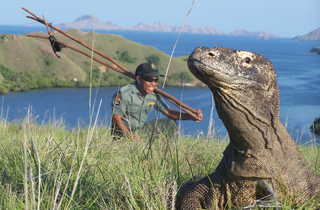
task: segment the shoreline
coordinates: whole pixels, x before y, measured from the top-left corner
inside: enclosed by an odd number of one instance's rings
[[[37,88],[25,89],[13,91],[4,92],[0,92],[0,96],[2,95],[6,95],[12,93],[22,92],[26,92],[35,90],[39,90],[58,89],[69,89],[73,88],[74,89],[93,88],[117,88],[117,87],[126,85],[126,84],[122,84],[118,86],[111,85],[109,86],[91,86],[93,87],[87,86],[56,86],[41,88]],[[187,83],[183,85],[166,85],[166,87],[183,88],[208,88],[203,84],[204,85],[198,84]],[[160,88],[162,85],[163,84],[159,84],[158,88],[162,89],[164,88]],[[126,83],[128,84],[130,83]]]

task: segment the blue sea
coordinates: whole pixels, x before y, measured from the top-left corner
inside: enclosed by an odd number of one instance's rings
[[[205,46],[209,47],[218,46],[252,51],[263,55],[271,60],[276,68],[280,93],[280,112],[281,120],[287,127],[291,135],[301,144],[310,141],[314,138],[308,129],[315,118],[320,116],[320,56],[309,52],[312,47],[320,46],[320,42],[299,41],[290,39],[274,39],[266,40],[249,37],[216,36],[210,35],[181,34],[173,55],[176,56],[189,55],[196,46]],[[28,109],[32,110],[34,119],[40,123],[61,120],[67,128],[81,127],[90,125],[92,113],[98,114],[98,125],[109,125],[111,97],[116,88],[112,88],[76,89],[72,88],[66,89],[52,89],[13,93],[1,96],[1,117],[9,121],[19,121],[25,117]],[[210,117],[210,111],[212,106],[211,93],[207,88],[177,88],[169,87],[165,90],[194,108],[203,110],[205,117],[203,121],[199,123],[184,121],[179,123],[183,134],[195,136],[207,134]],[[156,48],[170,55],[178,37],[177,33],[161,33],[110,31],[96,31],[102,33],[114,33],[136,42]],[[22,34],[35,31],[45,31],[45,28],[4,26],[0,26],[0,33]],[[223,125],[214,110],[212,121],[215,126],[215,132],[220,136],[225,136],[226,132]],[[150,118],[156,116],[152,113]]]

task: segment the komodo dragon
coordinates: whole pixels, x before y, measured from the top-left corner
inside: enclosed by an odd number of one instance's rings
[[[315,196],[319,196],[320,188],[320,177],[312,172],[285,128],[279,120],[279,92],[276,79],[276,74],[271,62],[264,57],[255,53],[218,47],[213,48],[197,47],[189,57],[188,64],[190,71],[210,88],[214,96],[217,111],[229,134],[230,142],[224,152],[223,158],[213,173],[197,181],[189,181],[180,188],[176,198],[176,209],[223,209],[229,207],[243,207],[253,205],[257,200],[265,198],[281,199],[290,197],[296,205]]]

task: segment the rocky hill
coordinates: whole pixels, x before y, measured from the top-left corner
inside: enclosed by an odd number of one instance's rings
[[[313,41],[320,41],[320,28],[318,28],[304,35],[302,35],[294,37],[294,39],[298,40]]]
[[[110,22],[104,22],[93,16],[87,15],[85,15],[78,18],[73,22],[69,23],[63,23],[59,25],[61,27],[71,29],[69,28],[76,29],[91,29],[92,27],[96,29],[107,30],[122,30],[123,28]]]
[[[188,25],[181,27],[171,26],[159,23],[149,24],[140,23],[130,28],[127,28],[127,30],[139,31],[156,32],[175,32],[173,33],[180,32],[197,34],[207,34],[224,35],[225,33],[212,27],[193,27]]]
[[[320,47],[315,47],[310,50],[311,53],[315,53],[320,55]]]
[[[249,36],[261,38],[266,39],[279,37],[276,35],[264,32],[250,32],[244,29],[240,29],[230,33],[226,33],[222,31],[210,26],[204,27],[193,27],[188,25],[184,26],[172,26],[164,24],[158,23],[148,24],[142,23],[138,23],[137,25],[130,27],[124,27],[114,24],[110,21],[104,22],[95,17],[88,15],[86,15],[79,18],[72,22],[67,23],[63,23],[59,25],[61,28],[70,29],[70,28],[77,29],[91,29],[93,28],[97,30],[119,30],[136,31],[159,32],[183,32],[197,34],[225,35],[240,36]]]
[[[88,58],[68,49],[63,49],[60,54],[61,58],[57,58],[54,54],[48,41],[32,38],[22,35],[2,34],[0,37],[0,92],[15,91],[37,88],[52,87],[86,87],[91,83],[95,86],[116,86],[131,82],[126,77],[99,64],[94,63],[93,68],[93,72],[90,73],[91,65],[91,60]],[[148,61],[154,63],[160,71],[165,71],[170,56],[149,46],[145,46],[126,39],[118,35],[81,32],[77,30],[72,30],[67,32],[75,37],[88,43],[94,43],[94,47],[100,51],[104,52],[115,59],[121,64],[133,71],[139,63]],[[177,85],[178,81],[181,76],[189,80],[185,82],[192,82],[194,78],[189,72],[184,58],[174,58],[169,72],[170,76],[168,81],[170,85]],[[60,35],[56,34],[57,39],[79,47],[76,43],[71,42]]]
[[[230,35],[237,36],[242,36],[253,37],[257,37],[263,39],[269,39],[275,38],[279,37],[275,35],[270,33],[264,32],[252,32],[242,29],[237,29],[230,33]]]

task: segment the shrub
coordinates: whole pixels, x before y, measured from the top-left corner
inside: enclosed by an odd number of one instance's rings
[[[152,64],[159,65],[160,63],[160,57],[158,55],[152,54],[146,57],[145,58],[147,62]]]
[[[0,65],[0,72],[2,75],[4,79],[8,80],[12,80],[16,79],[13,77],[15,77],[15,73],[8,68],[2,65]]]
[[[90,70],[86,70],[87,75],[87,79],[83,82],[82,82],[78,84],[82,87],[88,87],[91,85],[92,87],[109,86],[119,86],[127,84],[131,81],[128,77],[125,76],[115,72],[111,72],[105,73],[101,72],[98,68],[94,68],[90,74]],[[91,77],[90,75],[91,73]]]
[[[190,73],[186,72],[180,72],[178,73],[172,74],[170,77],[171,80],[179,81],[183,82],[187,82],[187,83],[192,81],[192,75],[191,77]]]
[[[46,66],[49,66],[53,64],[53,60],[49,59],[50,58],[45,58],[44,61]]]
[[[9,92],[8,87],[4,86],[6,85],[0,84],[0,94],[5,94]]]
[[[22,91],[32,89],[43,88],[47,88],[51,87],[58,86],[57,83],[56,79],[51,75],[45,72],[15,72],[9,69],[4,66],[0,65],[0,72],[3,77],[3,79],[1,82],[0,93],[6,93],[10,91]],[[68,86],[72,86],[74,84],[68,84]]]
[[[117,58],[120,62],[127,63],[135,63],[137,59],[135,58],[137,57],[132,57],[127,50],[123,51],[116,51],[117,57]]]
[[[320,117],[319,117],[315,119],[310,127],[310,131],[315,134],[315,135],[320,136]]]

